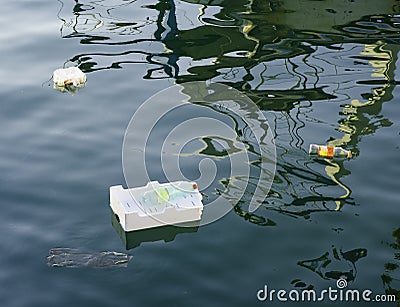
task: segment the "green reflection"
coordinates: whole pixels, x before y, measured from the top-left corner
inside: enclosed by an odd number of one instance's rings
[[[390,244],[394,251],[394,257],[392,262],[385,264],[385,270],[381,277],[386,294],[394,294],[400,303],[400,268],[400,227],[399,229],[394,230],[392,234],[395,240],[396,241]]]
[[[185,1],[163,0],[150,4],[145,1],[125,1],[119,0],[110,5],[107,1],[90,1],[84,4],[79,1],[72,3],[63,2],[58,16],[62,21],[61,34],[64,39],[75,39],[88,48],[87,53],[72,55],[69,61],[80,66],[85,72],[94,72],[106,69],[121,69],[128,65],[146,65],[145,79],[172,79],[178,83],[199,80],[222,82],[242,91],[252,98],[263,111],[271,113],[277,149],[278,162],[275,180],[264,206],[267,210],[255,213],[259,218],[267,220],[268,211],[276,211],[289,216],[310,218],[314,212],[335,212],[355,203],[345,179],[351,173],[346,167],[348,161],[312,160],[307,153],[308,143],[317,141],[306,139],[311,127],[326,131],[327,135],[321,142],[344,147],[353,151],[356,160],[360,154],[359,144],[363,138],[392,123],[381,114],[383,103],[392,99],[392,92],[397,82],[394,72],[399,50],[399,7],[397,1],[332,1],[290,0],[271,1],[251,0],[247,1],[231,0]],[[215,140],[206,138],[203,150],[196,153],[219,157],[227,154],[215,147]],[[257,158],[252,165],[254,177],[247,188],[250,195],[257,181]],[[341,106],[329,114],[315,111],[323,104],[328,108],[332,105]],[[243,197],[236,212],[246,212],[247,199]],[[260,154],[248,137],[249,150],[256,155]],[[89,48],[96,45],[100,51],[94,52]],[[239,123],[236,128],[239,135],[242,129]]]

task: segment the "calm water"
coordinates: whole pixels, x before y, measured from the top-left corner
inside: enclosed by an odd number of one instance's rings
[[[394,293],[400,298],[400,256],[399,181],[400,126],[399,95],[400,1],[236,1],[231,0],[199,1],[47,1],[10,1],[2,6],[0,39],[1,67],[0,192],[2,196],[0,278],[0,298],[3,306],[221,306],[287,305],[279,302],[259,303],[255,293],[265,285],[274,289],[326,289],[334,286],[338,277],[346,277],[351,289],[372,289],[375,294]],[[117,227],[113,227],[108,201],[108,186],[125,183],[120,159],[124,132],[134,111],[150,96],[173,84],[197,80],[221,82],[244,92],[257,104],[269,121],[276,141],[277,165],[273,186],[261,208],[249,215],[245,198],[224,218],[212,224],[178,233],[171,227],[160,233],[151,232],[120,238]],[[51,268],[46,265],[46,256],[53,247],[75,248],[94,252],[109,251],[126,252],[134,257],[126,268]],[[78,65],[88,76],[87,87],[72,95],[53,90],[51,76],[54,68]],[[318,160],[308,156],[308,144],[329,142],[354,151],[354,158],[349,161]],[[223,185],[224,169],[218,169],[216,182],[206,191],[210,199]],[[154,135],[148,149],[153,158],[158,156],[163,138]],[[152,179],[163,180],[164,176],[156,163],[149,165]],[[198,177],[197,165],[185,162],[184,173]],[[217,161],[219,151],[211,146],[207,155]],[[396,303],[371,303],[367,306],[396,306]],[[329,303],[326,299],[325,305],[341,305],[346,303]]]

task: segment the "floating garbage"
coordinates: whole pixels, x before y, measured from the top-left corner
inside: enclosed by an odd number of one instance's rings
[[[74,92],[78,89],[84,87],[87,79],[86,74],[81,71],[78,67],[70,67],[68,68],[61,68],[54,71],[53,74],[54,89],[62,91],[66,90],[70,92]]]
[[[112,210],[122,227],[124,231],[131,231],[169,225],[174,225],[182,223],[200,220],[203,208],[202,197],[195,182],[180,181],[169,183],[161,184],[156,181],[148,183],[145,187],[141,187],[128,189],[123,189],[121,185],[110,187],[110,205]]]
[[[122,253],[109,251],[103,252],[93,252],[93,253],[82,251],[78,249],[66,248],[53,248],[49,250],[49,255],[47,258],[47,265],[51,267],[104,267],[119,266],[126,267],[132,256]]]
[[[317,155],[320,157],[333,159],[331,158],[345,158],[350,159],[352,154],[350,150],[346,150],[340,147],[339,147],[311,144],[309,148],[309,154],[312,155]]]

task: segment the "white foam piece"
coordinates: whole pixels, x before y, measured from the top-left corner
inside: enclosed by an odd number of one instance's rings
[[[110,187],[110,206],[125,231],[131,231],[169,225],[173,225],[200,220],[203,211],[202,196],[197,187],[196,182],[178,181],[169,183],[161,184],[156,181],[152,181],[143,187],[125,189],[120,185]]]
[[[67,68],[62,68],[58,69],[53,72],[53,80],[54,84],[60,87],[68,86],[72,85],[76,87],[78,87],[84,85],[87,79],[86,74],[81,71],[78,67],[71,67]]]

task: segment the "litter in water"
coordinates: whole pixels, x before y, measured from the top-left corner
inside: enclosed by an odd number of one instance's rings
[[[335,158],[345,158],[350,159],[352,155],[350,150],[346,150],[340,147],[329,146],[321,145],[311,144],[309,148],[309,154],[312,155],[318,155],[319,157],[332,159]]]
[[[195,182],[180,181],[169,183],[161,184],[155,181],[149,183],[144,187],[123,189],[121,185],[110,187],[110,205],[113,212],[116,216],[124,231],[131,231],[169,225],[174,225],[182,223],[200,220],[203,208],[202,197]]]
[[[51,267],[116,267],[114,266],[122,267],[126,267],[132,256],[122,253],[109,251],[103,252],[88,252],[82,251],[78,249],[66,248],[53,248],[49,250],[49,255],[47,258],[47,265]]]
[[[54,71],[53,74],[54,89],[62,91],[66,90],[70,92],[74,92],[78,89],[84,87],[87,79],[86,74],[81,71],[78,67],[70,67],[68,68],[61,68]]]

